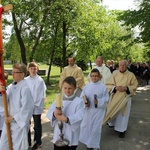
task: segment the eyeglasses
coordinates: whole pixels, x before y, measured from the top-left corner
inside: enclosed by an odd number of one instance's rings
[[[15,71],[17,72],[13,71],[10,73],[14,74],[18,73],[22,73],[23,72],[19,72]]]

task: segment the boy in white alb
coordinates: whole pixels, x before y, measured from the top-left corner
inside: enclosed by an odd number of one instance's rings
[[[109,97],[108,92],[106,87],[100,80],[100,74],[99,70],[95,68],[91,71],[90,76],[91,80],[90,83],[89,83],[83,87],[83,92],[82,90],[81,96],[86,96],[88,102],[86,103],[86,107],[84,111],[82,123],[81,122],[80,136],[79,141],[83,143],[87,146],[87,150],[99,150],[99,148],[101,137],[102,124],[104,116],[105,116],[106,109],[106,105],[109,99]]]
[[[62,110],[60,114],[60,112],[57,108],[56,110],[56,104],[55,100],[48,111],[47,116],[47,117],[51,122],[52,127],[54,127],[54,137],[53,135],[54,150],[76,150],[79,140],[80,126],[82,118],[82,113],[84,105],[84,104],[83,100],[76,96],[74,92],[75,92],[76,86],[76,81],[74,77],[70,76],[65,78],[62,84],[64,93],[62,100]],[[68,145],[63,147],[59,147],[56,143],[56,141],[60,139],[60,131],[58,126],[58,122],[61,121],[63,124],[63,129],[64,139],[70,140]]]
[[[37,74],[38,70],[38,66],[35,62],[31,62],[28,66],[28,70],[30,75],[29,76],[25,78],[32,94],[34,102],[33,118],[34,124],[34,141],[35,143],[32,148],[33,150],[36,149],[40,148],[42,145],[42,139],[41,141],[42,133],[41,115],[42,114],[44,107],[44,102],[46,95],[46,86],[44,80]],[[29,146],[31,146],[31,133],[29,130],[28,138]]]

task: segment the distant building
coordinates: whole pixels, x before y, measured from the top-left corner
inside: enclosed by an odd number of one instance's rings
[[[12,61],[10,60],[4,60],[4,64],[12,64]]]

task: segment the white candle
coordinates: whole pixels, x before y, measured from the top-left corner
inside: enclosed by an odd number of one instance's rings
[[[56,106],[57,108],[61,108],[62,106],[62,97],[60,93],[58,94],[56,94]]]

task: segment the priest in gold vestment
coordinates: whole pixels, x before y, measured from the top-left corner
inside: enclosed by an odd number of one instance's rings
[[[82,89],[85,83],[84,80],[84,75],[82,69],[75,64],[75,58],[72,56],[71,55],[68,59],[68,66],[64,67],[64,68],[61,74],[60,75],[59,87],[62,88],[62,84],[64,79],[69,76],[73,76],[75,79],[77,83],[77,89],[75,93],[77,97],[78,96],[79,97],[82,91]]]
[[[110,99],[108,104],[107,107],[107,112],[105,116],[103,124],[104,123],[108,123],[106,124],[110,127],[113,127],[115,131],[119,132],[119,136],[120,138],[124,138],[125,137],[125,133],[127,129],[130,112],[131,106],[131,98],[135,93],[136,89],[138,85],[137,79],[133,73],[127,70],[127,66],[128,64],[126,60],[122,60],[119,64],[119,70],[114,71],[110,78],[106,84],[107,87],[110,95]]]

